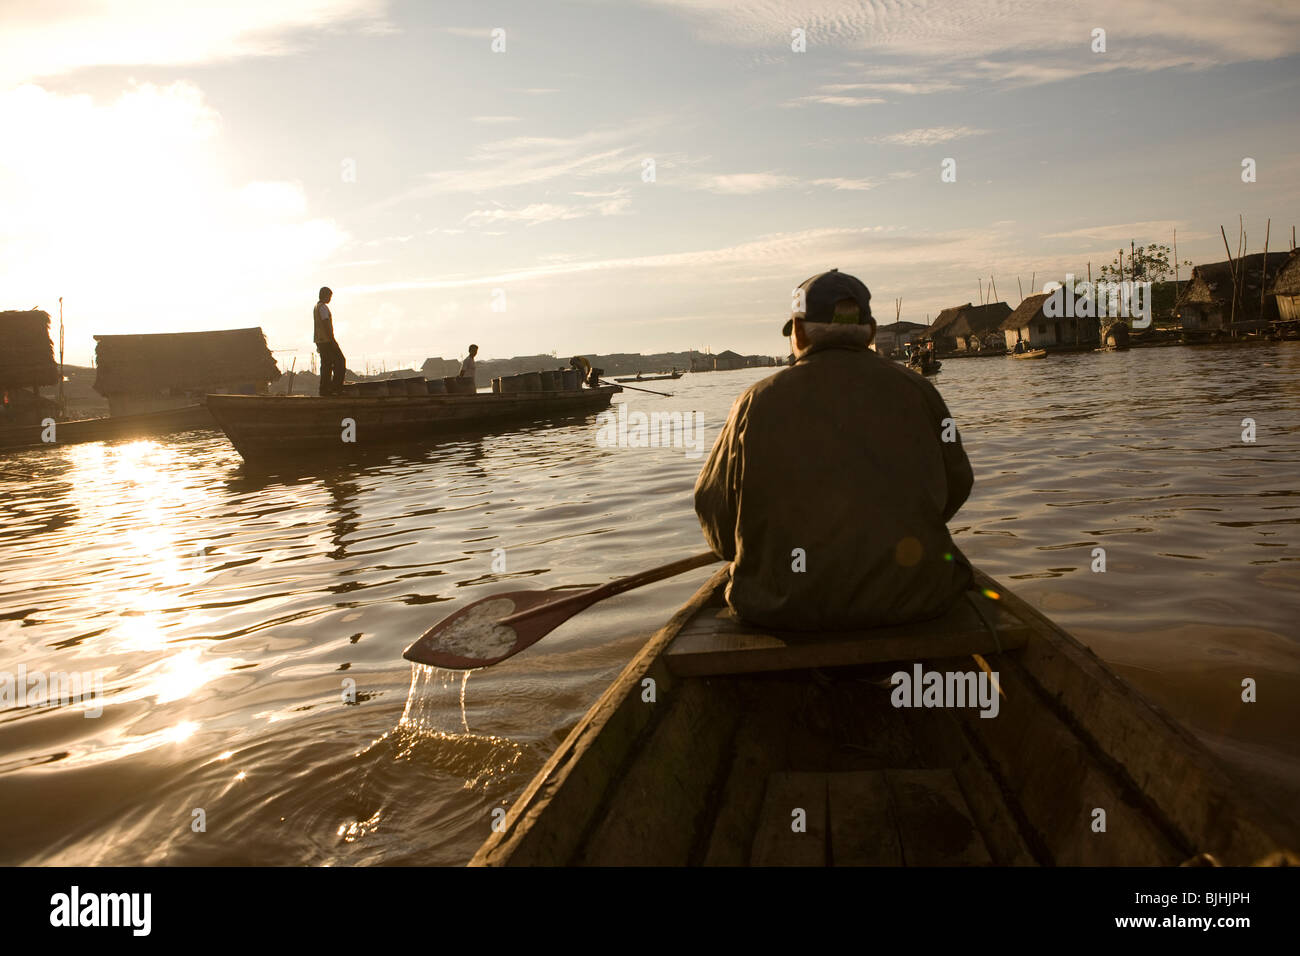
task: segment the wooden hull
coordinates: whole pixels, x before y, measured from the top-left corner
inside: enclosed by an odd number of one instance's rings
[[[1045,349],[1040,349],[1021,353],[1009,353],[1013,359],[1041,359],[1046,357],[1048,353]]]
[[[1295,824],[1277,819],[1223,772],[1199,743],[1052,622],[984,575],[977,583],[1002,595],[982,614],[997,625],[998,639],[963,606],[936,622],[854,636],[815,635],[799,639],[760,631],[735,621],[722,600],[725,569],[713,577],[644,647],[563,742],[472,860],[472,865],[1175,865],[1207,852],[1224,865],[1255,863],[1296,842]],[[1000,710],[990,719],[969,708],[901,708],[891,705],[890,674],[919,662],[938,672],[976,669],[975,652],[998,674]],[[1105,832],[1094,830],[1098,810],[1105,810]],[[802,811],[804,833],[791,827]]]
[[[246,461],[285,461],[297,458],[348,460],[367,450],[400,444],[415,445],[441,435],[476,431],[508,422],[528,422],[589,413],[609,406],[613,395],[623,390],[615,385],[592,389],[496,394],[365,397],[337,397],[208,395],[207,404],[214,418]],[[354,440],[345,441],[347,431]]]
[[[205,405],[197,404],[180,408],[142,414],[58,422],[55,426],[55,443],[45,443],[42,438],[44,429],[38,425],[0,428],[0,448],[15,448],[51,444],[60,445],[107,440],[141,438],[200,428],[215,429],[216,423]]]

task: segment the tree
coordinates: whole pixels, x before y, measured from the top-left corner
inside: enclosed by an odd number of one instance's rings
[[[1119,254],[1108,264],[1102,266],[1099,279],[1115,282],[1122,280],[1159,282],[1171,280],[1175,277],[1175,268],[1171,260],[1172,251],[1169,246],[1157,243],[1153,243],[1147,246],[1137,246],[1130,255],[1125,256],[1122,265]],[[1192,265],[1191,260],[1185,260],[1179,264],[1190,269]]]

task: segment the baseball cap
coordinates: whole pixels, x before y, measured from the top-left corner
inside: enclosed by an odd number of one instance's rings
[[[874,323],[870,308],[870,293],[866,285],[856,278],[835,268],[808,279],[797,288],[803,291],[804,311],[794,310],[784,325],[782,335],[788,337],[791,333],[794,318],[800,318],[808,322],[830,323],[834,321],[834,305],[845,298],[853,301],[860,307],[860,325],[868,321]]]

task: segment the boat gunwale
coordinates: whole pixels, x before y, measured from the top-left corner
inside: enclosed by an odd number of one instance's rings
[[[1026,646],[1005,652],[1035,691],[1039,704],[1054,714],[1122,787],[1136,789],[1152,822],[1178,845],[1206,852],[1204,829],[1231,825],[1230,833],[1218,833],[1228,851],[1251,862],[1295,840],[1295,829],[1228,774],[1216,756],[1183,725],[1121,677],[1077,638],[985,573],[975,569],[976,587],[995,590],[1008,611],[1028,624],[1031,632]],[[730,566],[718,570],[640,649],[565,738],[511,806],[501,831],[490,834],[469,862],[471,866],[528,864],[561,865],[572,861],[597,823],[619,767],[605,766],[605,786],[594,794],[566,794],[565,787],[581,772],[600,774],[602,768],[582,765],[601,762],[595,752],[607,727],[636,696],[642,679],[653,671],[656,679],[674,680],[663,653],[682,628],[706,607],[726,581]],[[1043,679],[1052,667],[1063,667],[1097,691],[1092,704],[1118,703],[1119,718],[1104,736],[1098,737],[1097,721],[1064,686],[1054,691]],[[568,825],[567,836],[554,837],[543,823],[572,807],[557,808],[556,801],[576,799],[582,819]],[[1129,764],[1153,756],[1179,764],[1186,772],[1176,776],[1141,772]],[[631,732],[624,753],[605,763],[634,758],[642,735]],[[991,754],[982,755],[986,769],[1000,775],[1001,768]],[[1186,796],[1192,786],[1197,798],[1188,812]],[[655,724],[656,715],[646,715],[640,730]]]

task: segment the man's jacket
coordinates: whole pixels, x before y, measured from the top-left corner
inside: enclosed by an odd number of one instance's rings
[[[695,506],[707,540],[716,554],[734,562],[726,599],[739,617],[764,626],[793,630],[852,629],[921,620],[943,614],[971,583],[970,565],[951,540],[946,524],[967,498],[973,483],[972,470],[942,397],[924,377],[868,350],[869,326],[808,324],[812,341],[793,366],[756,383],[737,400],[695,487]]]

